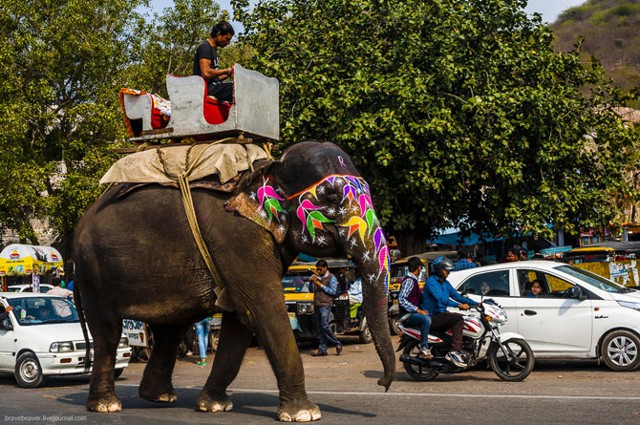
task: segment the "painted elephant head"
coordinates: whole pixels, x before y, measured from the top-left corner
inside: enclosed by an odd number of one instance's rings
[[[395,360],[387,320],[387,291],[389,255],[384,234],[374,208],[369,187],[345,152],[333,143],[304,142],[287,149],[281,159],[273,162],[254,174],[251,181],[243,190],[243,196],[251,200],[252,206],[246,209],[254,212],[253,219],[270,229],[275,238],[282,241],[294,258],[299,252],[320,257],[352,257],[360,269],[363,282],[364,311],[379,355],[385,370],[385,376],[378,383],[388,388],[395,372]],[[232,200],[232,209],[242,209]]]

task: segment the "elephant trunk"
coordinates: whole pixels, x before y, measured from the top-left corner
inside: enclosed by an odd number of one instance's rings
[[[388,390],[394,378],[395,372],[395,354],[392,343],[387,312],[388,308],[388,289],[387,280],[388,270],[386,266],[381,267],[378,260],[364,262],[358,259],[364,257],[371,258],[372,251],[368,256],[361,252],[352,254],[358,266],[361,273],[363,296],[363,310],[379,357],[383,365],[384,371],[384,377],[378,380],[378,384]]]

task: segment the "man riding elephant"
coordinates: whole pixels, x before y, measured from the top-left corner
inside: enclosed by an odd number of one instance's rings
[[[364,312],[384,368],[384,376],[378,383],[388,389],[395,371],[395,359],[386,316],[387,296],[388,248],[374,209],[369,188],[345,152],[332,143],[302,142],[287,149],[280,160],[255,162],[253,171],[243,175],[233,195],[195,188],[192,193],[195,216],[212,263],[208,266],[191,231],[178,189],[152,184],[124,192],[120,184],[110,188],[87,212],[78,225],[74,245],[76,302],[83,310],[94,341],[95,357],[87,406],[88,410],[108,412],[121,410],[121,404],[115,393],[114,374],[114,354],[119,340],[123,318],[144,321],[152,327],[155,345],[139,387],[139,395],[148,400],[167,403],[177,401],[171,379],[175,363],[178,338],[185,327],[213,313],[218,293],[225,308],[219,342],[211,373],[197,400],[197,409],[204,411],[229,411],[233,406],[226,390],[237,375],[245,352],[254,334],[265,351],[275,374],[280,392],[279,419],[285,421],[307,421],[320,419],[320,409],[307,398],[304,371],[285,307],[280,280],[283,273],[300,252],[319,257],[351,256],[362,272]]]

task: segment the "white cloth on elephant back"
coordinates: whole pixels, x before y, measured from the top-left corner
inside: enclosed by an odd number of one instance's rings
[[[198,180],[210,175],[217,175],[222,183],[229,181],[243,171],[248,170],[253,162],[262,159],[269,159],[267,153],[256,144],[224,144],[169,145],[156,149],[150,149],[125,156],[112,165],[101,179],[99,184],[118,183],[159,183],[174,182],[177,175],[183,172],[197,160],[188,178],[189,181]],[[187,154],[189,158],[189,164],[186,164]],[[166,164],[166,172],[162,162]]]

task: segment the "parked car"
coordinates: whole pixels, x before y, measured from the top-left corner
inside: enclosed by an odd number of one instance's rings
[[[15,284],[13,285],[9,285],[7,288],[8,292],[32,292],[32,288],[31,284]],[[53,286],[49,284],[40,284],[39,287],[39,292],[42,293],[46,293],[50,290],[53,289]]]
[[[509,318],[503,331],[512,331],[521,334],[531,346],[537,358],[585,358],[602,359],[609,369],[620,371],[631,371],[640,367],[640,291],[625,287],[592,272],[559,262],[534,260],[499,264],[452,272],[448,279],[458,291],[467,293],[470,298],[479,301],[482,293],[498,302],[507,312]],[[537,279],[542,287],[542,295],[535,297],[529,294],[530,283]]]
[[[26,388],[36,387],[42,384],[48,375],[84,374],[86,350],[86,344],[74,304],[69,300],[51,295],[25,292],[0,292],[0,302],[5,308],[12,305],[13,309],[5,319],[0,322],[0,373],[13,374],[19,386]],[[131,352],[127,338],[123,336],[118,345],[116,360],[116,377],[120,376],[129,363]]]

